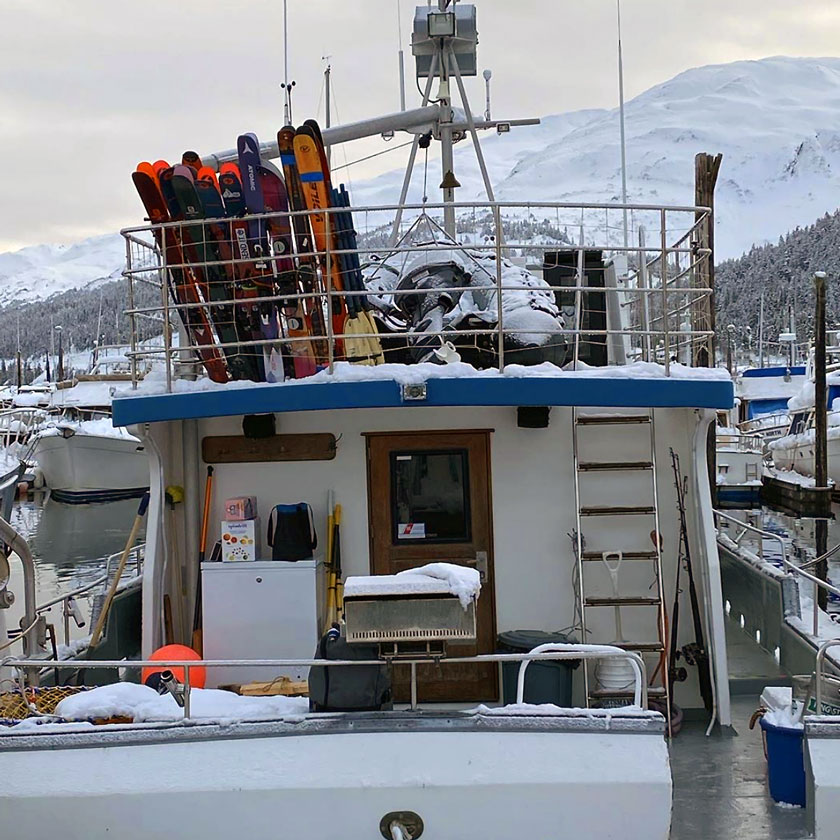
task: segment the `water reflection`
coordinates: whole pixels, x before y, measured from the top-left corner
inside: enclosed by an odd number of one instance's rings
[[[11,513],[11,523],[27,541],[35,559],[37,602],[42,603],[91,581],[104,571],[107,556],[123,549],[138,507],[138,499],[95,504],[72,505],[56,501],[47,494],[37,494],[34,499],[16,502]],[[17,599],[6,615],[8,627],[16,626],[23,613],[23,587],[21,564],[12,558],[10,588]],[[48,621],[55,624],[61,638],[62,617],[60,608],[54,607],[48,615]],[[96,595],[96,590],[79,600],[83,613],[88,617],[91,599]],[[71,636],[75,639],[88,635],[90,627],[79,629],[71,622]]]

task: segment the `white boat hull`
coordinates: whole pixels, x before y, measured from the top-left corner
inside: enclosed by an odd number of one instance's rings
[[[130,436],[115,437],[78,432],[66,437],[60,434],[38,437],[34,445],[33,456],[44,475],[46,485],[57,498],[77,499],[114,498],[136,495],[149,486],[149,464],[141,442]]]
[[[814,442],[803,443],[791,437],[779,439],[773,446],[771,450],[774,464],[777,468],[784,470],[791,470],[808,477],[813,477],[815,473],[815,467]],[[828,464],[828,476],[836,485],[840,486],[840,438],[829,438],[827,442]]]
[[[122,840],[145,840],[170,833],[207,840],[228,840],[232,837],[346,838],[379,839],[382,818],[394,812],[413,812],[423,820],[425,838],[508,840],[521,837],[666,840],[670,829],[671,779],[662,719],[624,719],[617,710],[612,722],[579,716],[494,719],[446,715],[420,721],[407,714],[396,724],[357,715],[260,724],[143,727],[144,731],[115,727],[63,735],[51,733],[0,737],[0,814],[20,837],[47,838],[55,829],[43,815],[61,813],[62,837],[68,840],[118,837]]]

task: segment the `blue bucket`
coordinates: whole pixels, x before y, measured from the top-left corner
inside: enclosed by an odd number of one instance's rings
[[[770,794],[774,801],[787,803],[804,807],[806,803],[806,785],[803,752],[803,730],[779,726],[769,723],[762,717],[759,723],[764,734],[768,767],[768,780]]]

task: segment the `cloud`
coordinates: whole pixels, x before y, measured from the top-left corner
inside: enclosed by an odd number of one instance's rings
[[[0,57],[0,137],[7,156],[4,171],[4,200],[0,208],[0,248],[47,241],[69,241],[84,235],[142,222],[142,212],[129,176],[139,159],[177,158],[185,147],[208,151],[232,147],[239,132],[251,130],[268,139],[282,123],[283,37],[281,0],[119,0],[4,0],[4,48]],[[497,116],[526,117],[588,107],[610,107],[616,104],[615,6],[612,0],[517,0],[484,0],[478,4],[479,68],[492,67],[494,111]],[[794,5],[778,0],[707,0],[702,10],[687,0],[623,0],[626,87],[628,98],[694,65],[776,54],[823,55],[834,53],[840,32],[840,9],[812,0]],[[356,120],[398,108],[396,0],[289,0],[290,68],[295,81],[294,110],[297,122],[317,114],[322,100],[323,55],[331,55],[335,101],[341,121]],[[408,37],[415,3],[400,0],[410,107],[417,102]],[[351,173],[358,180],[402,164],[405,150],[370,160]],[[338,163],[388,148],[378,138],[354,143],[336,153]],[[483,81],[467,80],[475,111],[483,111]]]

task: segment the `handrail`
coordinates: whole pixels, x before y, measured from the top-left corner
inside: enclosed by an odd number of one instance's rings
[[[719,510],[714,510],[715,519],[721,518],[738,526],[742,531],[733,541],[740,549],[740,541],[747,530],[760,535],[762,539],[759,545],[760,556],[763,561],[763,539],[767,538],[778,541],[782,550],[781,558],[784,566],[790,572],[800,576],[811,582],[814,586],[813,609],[813,634],[815,638],[819,638],[819,611],[817,593],[818,588],[822,588],[831,593],[840,597],[840,589],[825,581],[807,572],[789,559],[784,541],[779,535],[768,532],[742,521]]]
[[[610,645],[577,644],[573,643],[547,643],[532,649],[531,654],[551,653],[559,660],[574,659],[604,659],[608,658],[627,659],[634,670],[634,705],[647,708],[647,684],[644,661],[638,653]],[[516,703],[523,703],[526,670],[532,659],[522,660],[518,673]]]
[[[21,620],[21,628],[25,628],[24,636],[27,651],[31,654],[38,648],[38,616],[36,612],[36,588],[34,560],[26,540],[4,519],[0,517],[0,540],[13,552],[17,555],[23,568],[24,598],[24,614]]]
[[[822,708],[822,670],[826,652],[830,647],[840,646],[840,639],[831,639],[823,643],[819,648],[816,655],[815,674],[816,687],[815,689],[816,715],[821,714]]]
[[[544,645],[526,653],[498,653],[451,657],[428,657],[364,660],[284,659],[155,660],[85,660],[78,665],[85,669],[139,669],[150,667],[157,669],[184,669],[184,719],[190,718],[191,669],[200,668],[268,667],[273,668],[382,666],[390,663],[411,666],[411,709],[417,708],[416,672],[418,665],[428,665],[431,661],[452,664],[475,664],[519,662],[525,665],[532,660],[549,661],[576,659],[624,658],[631,662],[635,676],[634,705],[647,708],[647,689],[644,663],[639,654],[609,645],[596,645],[571,643],[562,645]],[[21,659],[9,657],[0,661],[0,665],[18,669],[37,669],[68,668],[68,660]],[[522,703],[525,669],[520,666],[516,703]]]

